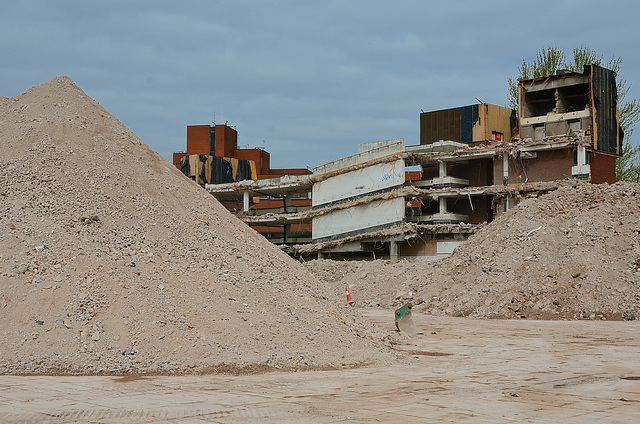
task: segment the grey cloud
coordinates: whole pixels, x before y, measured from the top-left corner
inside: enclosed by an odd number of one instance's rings
[[[624,60],[622,76],[634,83],[629,98],[640,98],[640,69],[635,33],[638,5],[632,1],[611,1],[605,8],[600,1],[541,1],[534,5],[504,0],[440,2],[432,1],[328,1],[320,2],[280,1],[193,1],[92,2],[70,1],[11,2],[0,17],[0,53],[5,60],[0,71],[0,94],[13,96],[56,75],[66,74],[166,158],[185,147],[186,124],[211,124],[215,110],[217,123],[228,121],[238,127],[240,145],[259,146],[265,139],[275,167],[311,166],[356,152],[358,143],[403,137],[413,144],[418,142],[420,109],[433,110],[475,103],[475,98],[502,105],[506,104],[506,77],[515,74],[522,58],[532,58],[538,49],[553,43],[568,50],[580,44],[591,46],[607,57],[620,54]],[[606,31],[597,30],[606,23]]]

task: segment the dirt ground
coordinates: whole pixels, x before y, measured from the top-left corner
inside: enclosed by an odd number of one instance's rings
[[[637,340],[639,322],[496,320],[443,317],[414,314],[415,321],[426,333],[394,346],[410,362],[401,366],[376,366],[334,371],[282,372],[236,376],[227,375],[122,377],[86,376],[80,377],[0,376],[0,421],[7,423],[122,423],[230,423],[241,422],[264,423],[439,423],[443,422],[494,423],[520,422],[543,423],[583,423],[587,422],[636,423],[640,420],[640,362]],[[389,330],[393,328],[393,310],[369,308],[363,311],[366,321]]]

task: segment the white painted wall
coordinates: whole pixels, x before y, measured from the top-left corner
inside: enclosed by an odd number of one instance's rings
[[[355,206],[351,208],[335,211],[331,213],[313,218],[312,240],[315,240],[327,237],[339,235],[367,229],[379,226],[400,222],[404,216],[404,197],[399,197],[394,199],[378,201],[367,204]]]
[[[405,181],[405,163],[401,157],[391,162],[372,165],[334,176],[313,185],[312,192],[312,203],[315,208],[332,206],[351,202],[366,195],[402,186]],[[402,222],[404,215],[404,197],[394,199],[382,200],[341,210],[337,210],[313,219],[313,240],[365,231],[381,226]],[[314,168],[314,175],[320,175],[330,172],[360,166],[374,160],[404,151],[404,139],[370,143],[360,146],[360,153],[325,164]]]
[[[314,184],[312,191],[312,200],[313,206],[320,206],[328,203],[350,198],[354,196],[361,196],[369,193],[404,184],[405,180],[405,167],[404,160],[400,159],[393,162],[380,164],[371,166],[336,176]]]

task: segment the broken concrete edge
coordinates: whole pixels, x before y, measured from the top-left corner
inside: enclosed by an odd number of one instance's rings
[[[318,209],[294,213],[285,213],[279,214],[271,213],[260,215],[237,214],[236,216],[247,224],[261,224],[282,225],[293,222],[300,223],[309,223],[315,217],[321,216],[339,210],[347,209],[357,206],[371,203],[375,201],[392,199],[400,197],[433,198],[445,196],[488,195],[512,194],[543,191],[552,191],[564,186],[575,187],[585,182],[577,179],[565,179],[548,182],[538,182],[513,185],[495,185],[479,187],[424,189],[410,186],[397,190],[360,198],[355,201]]]
[[[392,237],[401,236],[406,240],[415,238],[422,234],[442,234],[455,232],[466,233],[474,233],[484,226],[483,224],[422,224],[406,223],[399,226],[375,232],[369,232],[335,240],[332,240],[320,243],[289,246],[286,250],[289,254],[302,255],[312,253],[342,245],[347,243],[364,240],[373,241],[384,241]]]
[[[430,152],[426,153],[410,152],[401,152],[388,155],[318,175],[300,176],[288,176],[280,178],[265,180],[247,180],[236,183],[218,184],[207,184],[204,188],[213,195],[222,194],[241,193],[245,191],[290,190],[297,188],[310,188],[313,184],[360,169],[379,164],[397,161],[399,159],[407,160],[409,165],[418,164],[425,161],[444,160],[451,158],[471,157],[482,154],[501,157],[505,154],[513,158],[531,149],[562,148],[568,145],[587,146],[591,144],[590,137],[583,131],[578,131],[575,136],[568,136],[548,137],[539,140],[523,139],[515,139],[511,142],[488,142],[462,148],[451,152]]]
[[[344,238],[318,243],[288,246],[284,249],[289,253],[295,255],[304,255],[332,248],[343,244],[365,240],[374,241],[374,240],[385,241],[393,237],[402,236],[406,241],[418,237],[423,234],[440,234],[461,233],[474,234],[487,224],[476,224],[463,223],[457,224],[425,224],[405,223],[399,226],[380,231],[364,233]],[[506,194],[510,195],[521,193],[543,191],[547,192],[556,190],[562,187],[569,187],[574,188],[587,183],[577,179],[566,179],[548,182],[520,184],[511,186],[496,185],[478,188],[474,188],[474,192],[480,191],[484,194]],[[410,187],[406,191],[426,192],[432,195],[436,190],[423,190]],[[470,189],[449,189],[449,193],[458,193],[462,195]],[[390,193],[384,193],[382,197],[390,195]],[[442,195],[443,191],[439,190],[437,194]],[[353,203],[348,206],[353,207]]]

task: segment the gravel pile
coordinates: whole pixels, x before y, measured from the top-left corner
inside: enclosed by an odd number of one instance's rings
[[[575,188],[567,186],[538,198],[524,200],[516,207],[486,227],[457,249],[451,257],[432,262],[411,263],[404,261],[397,263],[382,261],[346,263],[327,261],[311,261],[306,266],[325,281],[335,281],[336,287],[349,286],[353,297],[363,305],[378,303],[386,307],[394,307],[409,299],[418,304],[415,308],[435,315],[470,316],[481,318],[583,319],[632,320],[640,318],[640,185],[625,183],[595,185],[584,183]]]
[[[364,326],[356,313],[346,305],[343,290],[328,291],[306,269],[231,215],[214,198],[184,176],[66,77],[57,77],[14,98],[0,97],[0,320],[0,373],[117,373],[254,372],[268,369],[331,368],[395,359],[380,341],[384,335]]]

